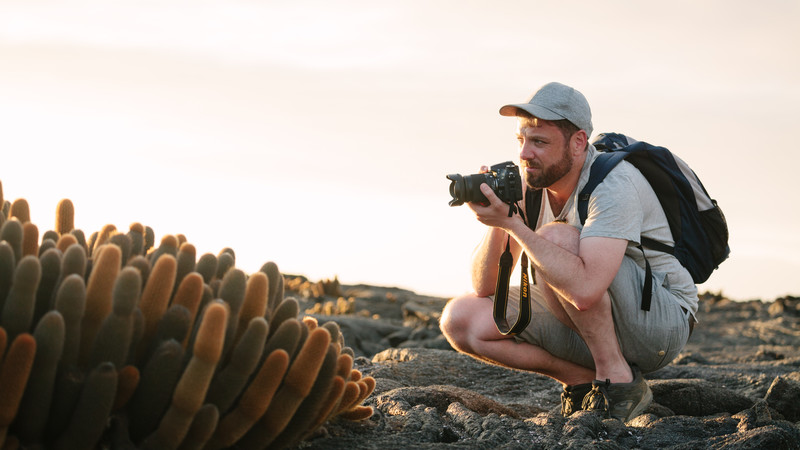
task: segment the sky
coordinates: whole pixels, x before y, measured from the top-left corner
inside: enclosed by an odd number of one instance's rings
[[[0,180],[6,200],[27,199],[40,234],[54,226],[55,206],[64,197],[76,206],[76,226],[89,234],[110,223],[125,232],[132,221],[152,226],[157,236],[183,233],[200,254],[234,248],[238,267],[250,273],[272,260],[287,274],[301,274],[315,280],[337,277],[342,283],[396,286],[431,295],[454,296],[469,291],[469,259],[485,229],[465,206],[449,207],[447,173],[475,174],[480,166],[518,158],[513,119],[498,115],[500,105],[523,102],[544,83],[557,80],[583,91],[592,108],[595,133],[614,131],[669,148],[690,164],[727,215],[732,255],[700,288],[743,301],[800,294],[800,246],[796,132],[800,114],[800,3],[794,0],[637,2],[633,1],[335,1],[25,1],[0,1]]]

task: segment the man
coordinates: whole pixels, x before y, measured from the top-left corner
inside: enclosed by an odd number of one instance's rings
[[[563,383],[562,414],[567,415],[579,409],[604,410],[609,416],[626,421],[640,414],[649,404],[653,396],[642,374],[661,368],[675,358],[686,343],[697,306],[697,290],[689,274],[672,255],[638,247],[642,236],[669,244],[673,243],[666,217],[649,183],[633,166],[623,160],[592,193],[584,226],[577,215],[577,194],[585,184],[597,150],[589,143],[592,127],[590,106],[581,92],[559,83],[548,83],[538,90],[527,103],[502,106],[500,114],[517,118],[520,164],[528,189],[524,195],[531,195],[532,189],[543,189],[540,217],[528,217],[527,225],[520,214],[509,215],[509,206],[501,201],[486,183],[480,187],[490,204],[469,204],[480,222],[488,226],[487,233],[473,254],[472,273],[474,293],[450,300],[441,319],[441,329],[454,349],[493,363],[547,375]],[[515,262],[524,250],[536,274],[537,284],[531,287],[532,321],[515,339],[500,333],[493,322],[492,310],[498,262],[509,238]],[[653,282],[652,304],[649,312],[640,309],[645,273],[644,255],[652,266]],[[520,292],[512,287],[509,294],[510,318]]]

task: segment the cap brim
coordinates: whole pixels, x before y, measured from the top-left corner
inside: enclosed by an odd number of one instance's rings
[[[522,110],[535,117],[545,120],[560,120],[566,118],[547,109],[533,104],[527,103],[525,104],[514,104],[506,105],[500,108],[499,113],[504,116],[518,116],[517,111]]]

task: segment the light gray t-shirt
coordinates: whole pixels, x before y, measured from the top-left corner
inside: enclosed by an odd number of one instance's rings
[[[577,195],[588,181],[591,164],[600,153],[590,144],[587,156],[576,188],[558,216],[553,215],[547,195],[543,195],[539,226],[559,219],[581,230],[581,239],[592,236],[624,239],[628,241],[626,256],[630,257],[641,267],[645,266],[643,254],[638,247],[642,235],[672,246],[674,243],[666,217],[654,192],[647,180],[634,166],[626,161],[619,163],[594,190],[590,197],[586,222],[581,226],[577,209]],[[680,305],[695,314],[698,306],[697,289],[689,273],[673,255],[645,248],[645,253],[657,282],[663,281]]]

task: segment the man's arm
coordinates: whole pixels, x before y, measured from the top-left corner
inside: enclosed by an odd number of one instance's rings
[[[473,253],[471,271],[473,288],[476,294],[480,297],[486,297],[495,293],[498,271],[498,266],[501,255],[505,249],[506,243],[508,239],[508,235],[503,229],[490,227],[487,231],[483,239]],[[512,238],[511,243],[511,251],[515,261],[521,252],[520,248],[516,241]]]
[[[579,251],[577,255],[530,231],[514,225],[509,231],[515,240],[522,243],[534,266],[543,280],[560,296],[568,301],[579,310],[586,310],[591,308],[602,298],[619,270],[627,245],[627,240],[601,237],[590,237],[580,240]]]
[[[577,254],[559,246],[528,228],[517,214],[507,218],[508,206],[496,197],[490,188],[481,186],[482,191],[490,202],[490,206],[484,207],[477,205],[473,207],[479,221],[489,226],[495,227],[506,231],[522,246],[541,278],[561,296],[580,310],[589,309],[599,301],[610,285],[619,269],[627,246],[627,240],[601,237],[589,237],[581,240]]]

